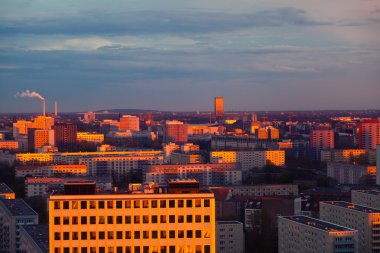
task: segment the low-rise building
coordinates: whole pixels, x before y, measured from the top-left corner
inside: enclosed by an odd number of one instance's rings
[[[352,190],[351,193],[351,200],[353,204],[354,204],[371,207],[371,208],[380,209],[380,191],[378,190]]]
[[[237,221],[216,221],[216,253],[244,253],[245,251],[244,237],[243,224]]]
[[[26,165],[16,166],[16,177],[24,177],[28,176],[37,177],[50,177],[64,174],[81,175],[87,175],[88,172],[87,167],[85,164],[58,164],[54,165]]]
[[[17,150],[19,149],[19,145],[18,141],[7,140],[5,141],[0,141],[0,149],[7,150]]]
[[[292,184],[266,184],[264,185],[251,185],[233,186],[227,187],[229,188],[231,192],[231,196],[286,196],[298,196],[299,191],[298,190],[298,185]]]
[[[375,164],[376,160],[375,150],[355,149],[335,149],[331,150],[322,150],[321,153],[321,161],[326,162],[352,163],[359,159],[359,158],[364,162],[371,164]]]
[[[335,224],[305,216],[278,216],[278,231],[279,253],[306,253],[304,252],[313,253],[328,252],[335,253],[344,252],[348,253],[369,252],[372,251],[359,251],[358,246],[358,231],[353,229]]]
[[[0,183],[0,199],[15,199],[15,194],[13,190],[12,189],[11,190],[9,186],[4,183]]]
[[[376,182],[376,166],[362,165],[358,165],[345,163],[327,162],[327,176],[331,177],[337,180],[338,183],[343,184],[354,184],[367,183],[370,181]]]
[[[104,134],[97,133],[85,132],[77,132],[77,141],[84,141],[89,142],[100,143],[104,142]]]

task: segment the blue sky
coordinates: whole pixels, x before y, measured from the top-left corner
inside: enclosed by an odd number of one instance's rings
[[[212,110],[213,96],[224,96],[226,110],[298,110],[331,109],[380,109],[380,2],[376,0],[323,0],[315,1],[293,0],[195,0],[191,1],[173,0],[116,1],[2,0],[0,4],[0,112],[36,112],[40,110],[40,102],[30,99],[14,98],[16,92],[28,89],[38,92],[46,98],[48,109],[52,110],[54,100],[58,100],[60,111],[80,111],[116,108],[131,108],[187,111]]]

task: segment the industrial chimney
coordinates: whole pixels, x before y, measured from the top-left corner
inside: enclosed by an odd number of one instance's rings
[[[59,102],[55,101],[54,106],[54,114],[56,118],[58,115],[58,103]]]
[[[43,116],[46,116],[46,107],[45,100],[42,100],[43,112]]]

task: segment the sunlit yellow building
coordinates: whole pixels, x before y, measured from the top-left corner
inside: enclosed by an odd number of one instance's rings
[[[215,113],[215,117],[218,117],[223,116],[224,112],[224,101],[223,97],[215,97],[214,105]]]
[[[376,160],[375,150],[355,149],[345,149],[339,150],[336,149],[332,150],[322,150],[321,153],[321,160],[325,162],[345,162],[343,163],[355,162],[355,159],[362,157],[364,161],[373,164],[377,161]]]
[[[65,190],[73,195],[52,195],[49,200],[49,247],[51,253],[79,253],[83,252],[92,253],[183,253],[187,252],[202,253],[215,253],[215,203],[214,194],[207,189],[200,189],[197,181],[175,181],[167,188],[158,188],[151,185],[143,187],[137,184],[132,185],[129,193],[95,194],[90,192],[86,195],[78,195],[74,192],[82,183],[75,183],[65,186]]]
[[[18,141],[6,140],[8,141],[0,141],[0,149],[13,150],[17,150],[19,148]]]
[[[84,141],[89,142],[100,143],[104,142],[104,134],[97,133],[83,132],[77,132],[77,141]]]

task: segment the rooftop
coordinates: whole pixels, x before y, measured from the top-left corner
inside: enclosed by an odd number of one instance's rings
[[[9,186],[4,183],[0,183],[0,193],[14,193],[13,190],[11,190]]]
[[[380,196],[380,191],[378,190],[355,190],[353,191],[360,192],[372,195],[376,195]]]
[[[297,216],[280,216],[281,218],[289,220],[306,225],[313,227],[317,229],[323,230],[327,232],[331,232],[350,231],[355,231],[355,230],[345,227],[331,223],[316,219],[306,216],[299,215]]]
[[[377,209],[365,206],[355,204],[347,202],[341,201],[324,201],[321,203],[326,203],[332,205],[338,206],[354,210],[361,212],[370,213],[380,213],[380,209]]]
[[[11,212],[12,216],[20,216],[33,215],[37,215],[37,213],[22,199],[9,199],[11,200],[0,199],[0,203],[1,203]]]
[[[232,220],[234,221],[216,221],[218,225],[219,224],[227,224],[236,225],[243,224],[241,222],[237,221],[236,221]]]
[[[42,251],[42,252],[47,253],[49,252],[49,230],[48,225],[25,225],[27,226],[22,226],[22,227],[26,232],[35,242]]]

